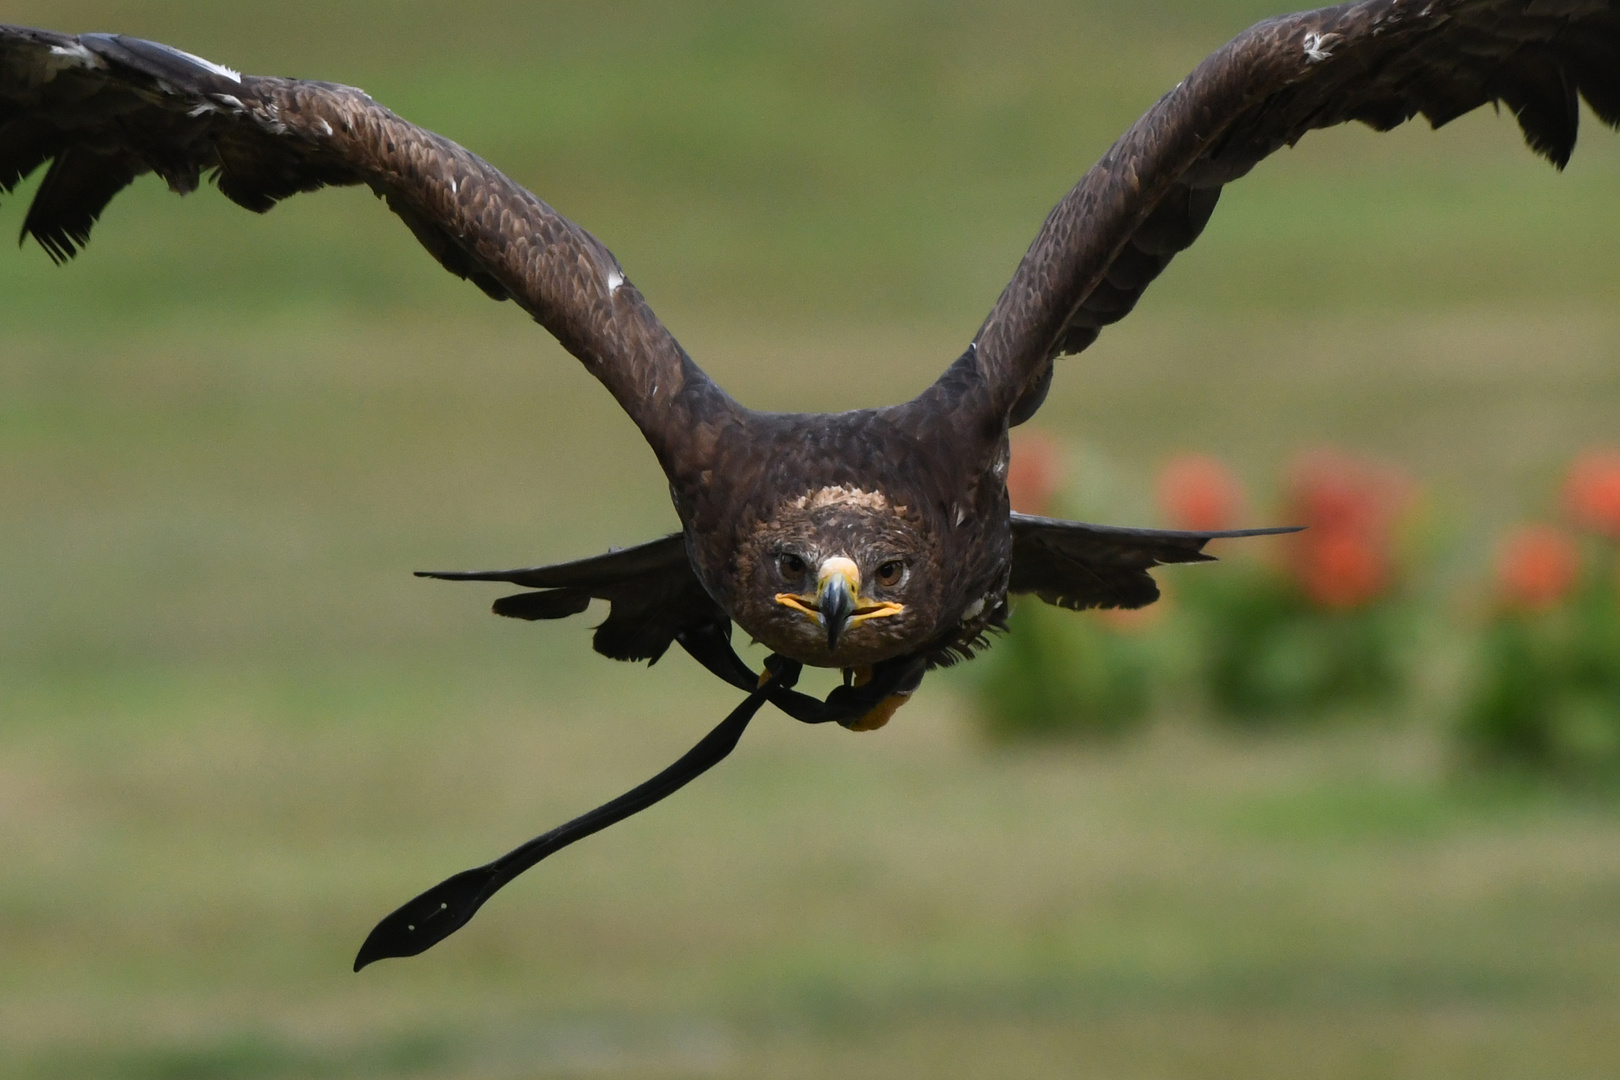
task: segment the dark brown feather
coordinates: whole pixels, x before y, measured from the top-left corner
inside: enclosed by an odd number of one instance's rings
[[[1137,122],[1054,208],[976,338],[977,383],[951,377],[957,393],[971,394],[985,413],[1021,423],[1045,394],[1053,358],[1089,347],[1101,328],[1123,317],[1174,254],[1196,240],[1214,207],[1221,186],[1243,175],[1264,157],[1314,130],[1355,119],[1385,131],[1421,113],[1437,126],[1484,104],[1501,101],[1517,119],[1530,148],[1561,167],[1575,146],[1580,96],[1610,125],[1620,124],[1620,8],[1615,0],[1436,0],[1428,3],[1368,0],[1262,21],[1216,52]],[[933,399],[941,409],[952,407],[942,392]]]
[[[1012,513],[1011,520],[1013,543],[1009,592],[1035,594],[1048,603],[1071,609],[1102,608],[1140,608],[1158,599],[1159,590],[1148,570],[1161,565],[1214,560],[1202,550],[1211,539],[1247,537],[1292,532],[1292,527],[1210,532],[1139,529],[1098,525]]]
[[[585,611],[593,597],[610,602],[610,616],[597,627],[592,643],[597,652],[614,659],[657,661],[684,630],[717,623],[730,624],[727,615],[709,596],[694,574],[682,534],[678,533],[658,540],[573,562],[510,570],[458,572],[420,572],[418,576],[450,580],[501,581],[541,590],[499,598],[492,609],[499,615],[530,620],[558,619]]]
[[[0,25],[0,190],[9,190],[40,164],[55,159],[23,226],[57,261],[68,259],[87,242],[91,226],[112,197],[135,177],[154,170],[183,193],[209,172],[227,198],[260,213],[291,195],[328,186],[367,184],[379,193],[441,265],[495,297],[515,299],[606,385],[647,438],[673,480],[690,480],[702,469],[706,447],[717,429],[737,422],[738,408],[684,353],[601,243],[485,162],[453,143],[404,121],[356,89],[326,83],[240,75],[156,43],[113,35],[71,36]]]
[[[80,147],[71,147],[57,155],[36,193],[22,227],[24,236],[33,236],[56,263],[66,262],[88,241],[91,229],[111,199],[134,179],[141,168],[128,153],[102,154]]]

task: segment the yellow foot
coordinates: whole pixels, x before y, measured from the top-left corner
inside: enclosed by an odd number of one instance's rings
[[[885,726],[896,712],[909,698],[910,694],[896,694],[889,697],[857,720],[843,725],[850,731],[873,731]],[[851,684],[858,687],[866,684],[873,678],[873,668],[868,666],[851,669]]]
[[[876,730],[887,724],[897,710],[909,700],[910,694],[895,694],[889,696],[882,702],[857,720],[844,725],[848,730],[864,732]]]

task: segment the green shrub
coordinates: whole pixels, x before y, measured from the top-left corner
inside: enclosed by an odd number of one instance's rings
[[[1481,642],[1473,686],[1463,710],[1462,734],[1466,745],[1476,758],[1492,764],[1514,764],[1570,775],[1620,777],[1620,594],[1614,575],[1601,572],[1608,560],[1598,559],[1572,597],[1543,611],[1503,608],[1488,625]]]
[[[1009,621],[1009,633],[997,639],[989,653],[977,661],[980,714],[992,735],[1005,738],[1032,737],[1108,738],[1117,736],[1139,725],[1148,714],[1155,666],[1151,641],[1139,633],[1118,630],[1106,625],[1097,613],[1066,611],[1027,597],[1017,605]]]
[[[1362,607],[1334,609],[1313,604],[1293,582],[1263,567],[1225,568],[1223,576],[1204,580],[1184,594],[1195,619],[1201,647],[1204,683],[1210,704],[1224,717],[1238,722],[1274,722],[1291,717],[1315,717],[1346,705],[1381,705],[1397,700],[1407,687],[1405,653],[1410,618],[1400,605],[1388,601]]]

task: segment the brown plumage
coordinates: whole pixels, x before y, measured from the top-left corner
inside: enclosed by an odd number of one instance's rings
[[[471,153],[404,121],[351,87],[242,75],[161,45],[125,38],[0,27],[0,191],[50,163],[22,227],[59,262],[73,256],[106,203],[135,177],[153,171],[183,194],[209,175],[226,196],[255,212],[319,186],[367,184],[441,264],[496,298],[516,301],[607,387],[647,440],[668,478],[682,533],[592,560],[527,570],[437,576],[505,580],[539,590],[498,601],[498,613],[543,620],[580,612],[594,596],[613,605],[595,640],[598,651],[622,659],[655,659],[676,642],[750,698],[668,774],[486,867],[460,875],[407,905],[376,929],[360,960],[420,951],[461,925],[498,885],[549,852],[669,793],[720,758],[767,699],[802,719],[868,727],[916,687],[927,667],[968,655],[1004,617],[1009,591],[1069,607],[1137,607],[1156,599],[1151,566],[1196,559],[1214,534],[1112,529],[1010,514],[1005,487],[1009,428],[1029,419],[1046,396],[1057,357],[1085,349],[1205,227],[1222,187],[1309,131],[1357,119],[1383,131],[1421,114],[1436,127],[1487,102],[1507,106],[1533,149],[1561,167],[1574,147],[1581,97],[1610,126],[1620,124],[1620,0],[1369,0],[1263,21],[1216,52],[1142,117],[1055,207],[967,351],[914,401],[832,415],[757,413],[733,401],[681,350],[605,246]],[[852,681],[821,703],[791,690],[801,663],[845,668]],[[762,685],[729,648],[733,621],[776,653]]]

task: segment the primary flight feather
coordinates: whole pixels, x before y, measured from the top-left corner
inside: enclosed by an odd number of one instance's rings
[[[148,171],[187,194],[207,175],[230,200],[261,213],[288,196],[326,186],[369,185],[445,269],[521,306],[604,384],[642,433],[667,476],[682,532],[635,548],[558,566],[431,576],[511,582],[532,589],[497,601],[498,613],[526,619],[564,618],[600,597],[612,605],[594,645],[611,658],[654,660],[675,643],[750,696],[688,756],[643,786],[480,869],[452,877],[380,923],[356,962],[419,952],[459,927],[496,888],[541,857],[665,796],[723,757],[767,700],[800,719],[865,729],[884,723],[932,666],[971,655],[1004,620],[1009,593],[1030,593],[1065,607],[1139,607],[1157,598],[1151,566],[1201,559],[1208,539],[1245,533],[1180,533],[1112,528],[1011,514],[1005,487],[1009,431],[1040,408],[1061,356],[1086,349],[1204,229],[1223,186],[1310,131],[1356,119],[1384,131],[1420,114],[1437,126],[1489,102],[1507,107],[1533,150],[1562,167],[1575,146],[1581,99],[1608,125],[1620,125],[1620,0],[1370,0],[1262,21],[1210,56],[1134,125],[1055,207],[967,350],[912,402],[835,414],[763,414],[740,405],[709,379],[662,324],[612,254],[595,238],[467,150],[399,118],[355,88],[244,74],[167,46],[131,38],[0,26],[0,192],[49,163],[22,226],[59,263],[75,255],[109,200]],[[792,689],[801,664],[845,669],[849,682],[821,702]],[[734,622],[774,653],[763,677],[745,667],[728,643]]]

